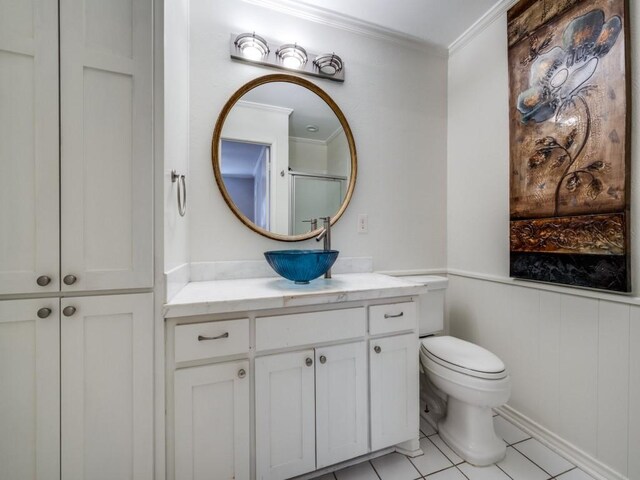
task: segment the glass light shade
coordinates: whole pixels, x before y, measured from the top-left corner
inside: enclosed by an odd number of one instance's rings
[[[327,54],[319,55],[313,62],[314,66],[316,66],[321,73],[332,76],[341,71],[343,67],[343,63],[340,57],[333,53],[331,54]]]
[[[260,60],[269,53],[268,43],[261,37],[253,33],[244,33],[237,36],[234,43],[239,50],[241,51],[243,56],[251,60]]]
[[[295,44],[284,44],[276,52],[276,56],[280,59],[284,67],[292,69],[298,69],[304,65],[307,61],[307,55],[305,49]]]

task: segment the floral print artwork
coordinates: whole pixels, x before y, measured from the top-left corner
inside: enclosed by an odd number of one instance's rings
[[[511,201],[511,227],[512,275],[529,278],[533,271],[542,280],[573,284],[576,276],[579,286],[591,286],[589,279],[597,270],[613,277],[596,288],[627,289],[629,285],[626,254],[628,223],[627,81],[624,24],[624,0],[571,0],[563,6],[556,1],[551,9],[545,0],[523,0],[510,11],[509,26]],[[563,245],[555,253],[549,245]],[[574,255],[592,255],[582,260]],[[603,245],[617,245],[608,251]],[[584,272],[585,264],[594,272]]]

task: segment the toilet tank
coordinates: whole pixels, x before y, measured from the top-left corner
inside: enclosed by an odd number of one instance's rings
[[[419,296],[417,300],[417,305],[419,328],[419,336],[424,336],[440,332],[444,329],[444,310],[445,292],[448,285],[448,279],[444,277],[432,275],[415,275],[398,277],[404,280],[421,284],[427,286],[428,292]]]

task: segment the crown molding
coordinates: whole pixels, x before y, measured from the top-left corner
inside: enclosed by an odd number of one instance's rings
[[[339,126],[326,140],[326,144],[328,144],[332,142],[337,136],[344,132],[344,128],[341,126]]]
[[[268,111],[285,114],[285,115],[289,116],[293,113],[293,109],[285,107],[278,106],[259,103],[250,101],[242,100],[238,100],[235,105],[237,106],[259,110],[263,110]]]
[[[446,58],[448,54],[447,48],[414,36],[407,34],[346,15],[336,13],[326,9],[290,0],[242,0],[243,2],[255,5],[320,24],[325,25],[359,35],[398,44],[405,47],[423,50],[427,48],[437,56]]]
[[[467,44],[510,9],[510,8],[520,0],[502,0],[497,3],[464,32],[453,42],[449,46],[448,51],[450,56]]]

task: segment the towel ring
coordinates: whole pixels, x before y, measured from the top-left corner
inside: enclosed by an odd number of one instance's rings
[[[177,183],[177,195],[178,211],[180,216],[184,217],[186,213],[187,196],[186,183],[186,176],[177,173],[176,170],[171,170],[171,179],[172,183]]]

